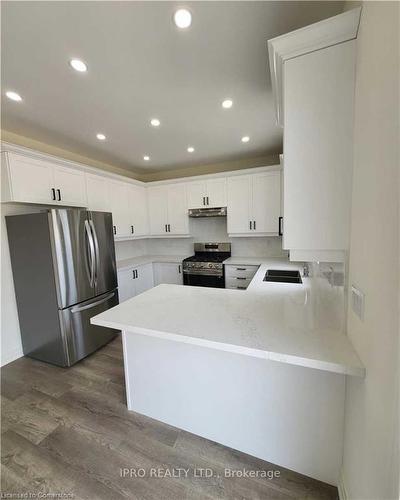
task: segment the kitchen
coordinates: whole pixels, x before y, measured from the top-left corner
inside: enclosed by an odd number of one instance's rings
[[[398,485],[398,196],[397,141],[369,118],[369,113],[384,113],[387,130],[398,130],[395,65],[388,64],[398,36],[395,2],[261,2],[191,3],[187,5],[130,2],[89,4],[3,2],[5,64],[2,100],[2,445],[3,493],[68,492],[80,497],[195,498],[396,498]],[[190,469],[189,477],[150,476],[153,467]],[[85,26],[90,18],[97,24],[105,52],[98,50]],[[394,77],[371,78],[376,61]],[[371,28],[378,15],[386,34],[383,39]],[[120,24],[120,33],[104,31],[110,17]],[[254,474],[249,479],[225,472],[249,468]],[[372,220],[385,220],[379,237],[369,226]],[[378,150],[386,173],[376,183]],[[392,270],[371,267],[371,259],[382,263],[383,255]],[[77,22],[77,36],[72,40],[67,20]],[[42,73],[50,77],[40,85],[35,84]],[[374,415],[376,407],[385,408],[385,415]],[[55,41],[53,51],[48,50],[48,37]],[[378,144],[367,135],[380,133]],[[32,48],[32,36],[37,36],[38,47]],[[150,27],[158,34],[145,38]],[[66,102],[58,102],[57,88]],[[247,33],[242,41],[235,30]],[[378,195],[384,181],[385,197]],[[99,458],[104,453],[110,468]],[[24,478],[19,463],[29,472]],[[196,472],[211,469],[211,476]]]

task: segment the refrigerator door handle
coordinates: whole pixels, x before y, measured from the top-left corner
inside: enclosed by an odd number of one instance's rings
[[[76,306],[71,309],[71,313],[75,313],[92,308],[100,304],[105,302],[111,298],[115,295],[115,292],[113,292],[104,297],[101,299],[91,303],[84,306]]]
[[[92,288],[94,286],[95,272],[95,250],[92,233],[91,232],[88,220],[85,220],[84,223],[85,231],[88,239],[90,254],[90,284]]]
[[[93,237],[94,242],[95,260],[95,264],[94,268],[95,272],[94,277],[94,284],[97,284],[97,280],[99,273],[99,264],[100,260],[99,255],[99,247],[97,235],[94,224],[92,219],[89,219],[89,223]]]

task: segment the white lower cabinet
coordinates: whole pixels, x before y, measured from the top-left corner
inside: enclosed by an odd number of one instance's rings
[[[225,265],[225,288],[232,289],[242,290],[246,290],[257,271],[259,266],[255,265]]]
[[[154,286],[153,273],[153,268],[152,263],[118,271],[118,281],[119,299],[120,303],[144,292]]]
[[[183,284],[182,263],[153,263],[154,271],[154,285],[156,286],[160,284]]]

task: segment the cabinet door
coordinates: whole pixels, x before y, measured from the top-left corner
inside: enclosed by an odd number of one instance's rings
[[[54,166],[41,160],[33,159],[11,153],[8,156],[10,178],[11,196],[11,200],[14,201],[49,204],[54,204],[52,189],[54,186]]]
[[[226,178],[218,178],[216,179],[211,179],[207,180],[207,197],[208,205],[206,206],[213,207],[223,207],[227,206],[226,182]]]
[[[188,208],[204,208],[206,205],[206,194],[207,196],[206,182],[202,181],[198,181],[194,182],[191,182],[186,185],[187,193],[188,204]]]
[[[279,230],[279,224],[281,197],[280,174],[278,170],[277,172],[269,172],[258,174],[252,176],[252,208],[253,232],[258,233],[267,233],[278,234]]]
[[[135,283],[135,294],[137,295],[146,291],[150,289],[154,286],[153,269],[153,265],[150,263],[136,268],[137,276],[134,281]]]
[[[346,250],[349,244],[352,174],[353,140],[353,121],[355,66],[355,48],[356,40],[352,40],[290,59],[285,62],[284,95],[284,218],[285,248],[293,249],[314,250],[318,252],[325,250]]]
[[[101,176],[94,175],[90,174],[86,174],[87,205],[90,210],[97,211],[109,211],[108,196],[108,189],[107,185],[108,179]]]
[[[131,236],[131,232],[129,214],[128,197],[127,184],[121,182],[109,181],[108,188],[110,208],[113,218],[114,232],[115,238]]]
[[[140,186],[131,185],[128,186],[129,210],[129,214],[131,230],[133,236],[140,236],[147,235],[149,231],[148,224],[148,212],[146,190],[145,188]]]
[[[182,265],[180,262],[179,264],[173,263],[154,263],[154,285],[156,286],[160,284],[183,284]]]
[[[175,184],[168,186],[168,214],[169,234],[188,234],[188,214],[186,194],[186,184]]]
[[[148,188],[148,199],[150,235],[167,235],[166,227],[167,221],[168,197],[168,191],[166,186],[158,186],[156,187]]]
[[[117,274],[118,281],[118,285],[119,301],[120,303],[131,298],[135,295],[135,285],[133,277],[133,270],[131,269],[119,270]]]
[[[251,176],[236,176],[228,179],[227,184],[227,203],[227,225],[228,233],[232,234],[236,233],[241,234],[245,234],[254,232],[250,228],[250,223],[251,219],[250,214],[250,207],[251,203],[250,199],[251,183]]]
[[[84,172],[65,167],[54,166],[54,187],[56,188],[57,200],[58,204],[83,207],[87,206],[85,179]]]

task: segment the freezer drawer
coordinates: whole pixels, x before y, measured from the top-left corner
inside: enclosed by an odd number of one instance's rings
[[[90,318],[112,307],[118,305],[118,290],[114,290],[89,300],[59,311],[62,331],[67,353],[67,366],[71,366],[109,342],[117,334],[116,330],[96,326],[90,323]]]

